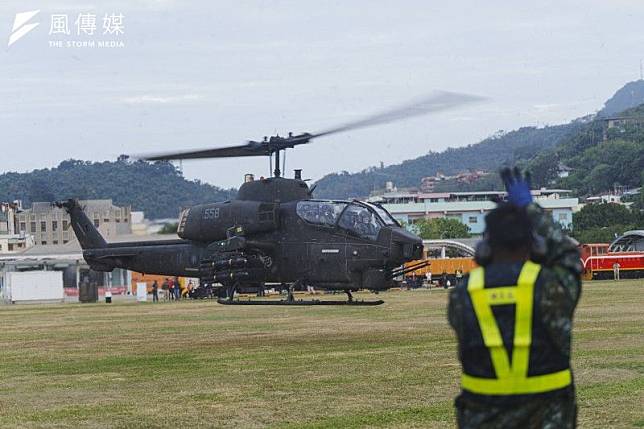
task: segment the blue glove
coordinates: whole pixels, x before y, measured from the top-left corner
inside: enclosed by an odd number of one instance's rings
[[[523,208],[530,204],[533,199],[530,190],[530,175],[527,171],[523,177],[519,169],[516,166],[513,170],[506,168],[501,171],[501,176],[508,194],[508,202],[516,207]]]

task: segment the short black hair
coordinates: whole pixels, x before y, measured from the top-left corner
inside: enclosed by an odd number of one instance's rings
[[[492,249],[515,250],[530,246],[532,241],[532,225],[525,208],[520,208],[505,202],[500,202],[495,209],[488,213],[485,217],[486,226],[485,233],[486,238]]]

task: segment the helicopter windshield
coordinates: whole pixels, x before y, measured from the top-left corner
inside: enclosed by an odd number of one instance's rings
[[[356,234],[361,237],[376,240],[379,232],[382,226],[381,222],[375,214],[370,208],[359,204],[352,203],[343,212],[338,223],[340,227]]]
[[[375,206],[358,203],[353,203],[329,201],[312,201],[301,201],[297,203],[296,210],[297,215],[302,219],[311,224],[327,226],[337,226],[361,237],[373,240],[376,240],[379,232],[383,225],[388,224],[394,225],[389,215],[382,209]],[[382,211],[383,215],[378,215],[376,210]],[[381,220],[381,216],[388,221]]]
[[[366,202],[362,203],[366,205],[373,209],[378,215],[385,224],[391,226],[400,226],[396,220],[384,209],[378,205]]]
[[[297,203],[296,210],[299,217],[310,223],[320,225],[331,226],[335,226],[343,210],[347,207],[347,203],[328,201],[301,201]]]

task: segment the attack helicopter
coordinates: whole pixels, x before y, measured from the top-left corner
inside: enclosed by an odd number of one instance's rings
[[[419,268],[420,264],[404,267],[404,263],[422,258],[423,247],[421,239],[404,228],[380,205],[358,200],[320,200],[313,197],[314,186],[310,188],[298,168],[291,179],[283,177],[280,168],[280,154],[314,139],[448,109],[479,100],[473,96],[448,92],[442,92],[404,106],[316,133],[289,134],[285,137],[275,136],[239,145],[202,150],[148,155],[140,158],[150,161],[163,161],[233,157],[266,156],[274,167],[272,177],[257,179],[248,174],[234,199],[184,208],[180,213],[177,232],[179,239],[138,242],[107,243],[84,212],[78,201],[71,199],[54,203],[69,213],[72,227],[83,250],[83,257],[94,271],[106,271],[123,268],[147,274],[174,276],[198,277],[201,285],[215,285],[220,304],[341,305],[379,305],[383,300],[364,301],[353,299],[352,292],[362,289],[378,292],[393,287],[395,277]],[[267,284],[283,285],[288,288],[287,298],[282,300],[235,300],[235,292],[242,290],[263,290]],[[348,300],[295,300],[292,291],[303,286],[346,292]]]

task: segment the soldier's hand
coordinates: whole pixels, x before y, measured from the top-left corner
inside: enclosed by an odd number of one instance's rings
[[[530,190],[530,175],[527,171],[524,176],[516,166],[515,169],[505,168],[501,171],[501,176],[508,194],[508,202],[518,207],[525,207],[532,202],[532,196]]]

